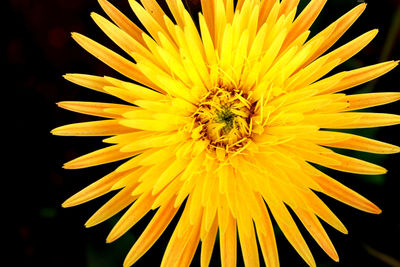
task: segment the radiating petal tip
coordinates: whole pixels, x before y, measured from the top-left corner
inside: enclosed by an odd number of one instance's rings
[[[71,37],[75,39],[77,37],[81,35],[82,34],[80,34],[77,32],[71,32]]]
[[[94,226],[98,224],[99,223],[95,222],[94,223],[93,216],[87,220],[84,225],[86,228],[89,228]]]
[[[374,39],[379,32],[379,29],[375,28],[377,29],[373,29],[368,33],[370,34],[372,39]]]
[[[390,147],[390,151],[388,151],[388,154],[392,154],[399,153],[400,151],[400,147],[398,146],[393,145]]]
[[[75,160],[72,160],[63,164],[62,168],[67,169],[78,169],[80,168],[79,164],[77,164],[76,165]]]
[[[110,243],[114,242],[117,238],[115,238],[112,234],[111,236],[111,232],[107,237],[106,239],[106,243]]]
[[[67,169],[72,169],[66,164],[65,163],[62,167],[62,168]]]
[[[82,203],[83,202],[77,202],[77,199],[76,195],[74,195],[70,197],[64,201],[61,205],[63,208],[67,208],[76,206]]]
[[[367,211],[373,214],[381,214],[382,212],[382,210],[376,205],[372,203],[370,203],[370,207],[368,208],[371,208]]]
[[[70,198],[69,198],[62,203],[61,205],[63,208],[67,208],[75,206],[76,204],[73,203],[72,197]]]
[[[337,230],[343,234],[347,235],[348,234],[348,230],[344,224],[339,220],[338,219],[338,223],[335,228],[337,229],[335,230]]]
[[[331,260],[332,258],[335,262],[339,262],[339,257],[337,253],[336,253],[334,257],[332,255]]]
[[[388,171],[386,168],[379,166],[379,169],[380,173],[378,174],[386,174]]]
[[[65,208],[69,207],[67,201],[68,200],[64,201],[61,205],[64,209]]]
[[[133,265],[134,264],[134,260],[133,262],[130,258],[126,258],[123,263],[123,267],[129,267]]]
[[[376,212],[373,213],[376,214],[381,214],[382,212],[382,210],[378,207],[376,207]]]
[[[340,229],[339,230],[340,232],[346,235],[349,233],[347,228],[343,225],[344,226]]]
[[[64,126],[60,126],[55,128],[50,131],[51,134],[59,136],[68,136],[71,135],[66,132],[68,131],[65,131],[67,127],[65,124]]]

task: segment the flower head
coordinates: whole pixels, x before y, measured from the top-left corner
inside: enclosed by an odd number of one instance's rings
[[[326,76],[336,67],[365,47],[377,35],[377,30],[371,30],[346,44],[326,53],[362,13],[366,5],[360,4],[310,39],[309,29],[327,0],[312,0],[296,18],[298,0],[238,0],[236,6],[233,0],[201,0],[202,10],[195,23],[180,0],[165,0],[173,17],[167,17],[155,0],[129,1],[133,10],[145,29],[141,29],[106,0],[98,0],[113,23],[98,14],[91,14],[94,21],[110,38],[130,56],[129,60],[88,38],[76,33],[71,36],[87,51],[125,76],[127,80],[80,74],[66,74],[66,79],[79,85],[123,99],[123,104],[72,101],[59,103],[60,107],[82,113],[102,117],[106,119],[62,126],[52,130],[53,134],[79,136],[108,136],[104,140],[109,146],[72,160],[63,166],[68,169],[79,169],[122,160],[127,160],[110,173],[68,199],[62,206],[68,207],[80,204],[112,191],[117,193],[87,221],[86,226],[94,226],[129,206],[107,238],[109,243],[124,234],[151,210],[156,210],[154,216],[125,259],[125,266],[131,266],[151,247],[164,231],[181,206],[183,210],[161,262],[161,266],[188,266],[201,242],[201,265],[208,266],[218,232],[222,266],[235,266],[238,237],[246,266],[259,266],[257,239],[267,266],[279,266],[279,260],[270,215],[272,215],[285,236],[308,265],[315,266],[314,260],[289,211],[293,211],[316,241],[331,258],[337,261],[338,256],[319,219],[346,234],[346,228],[313,191],[321,192],[358,209],[372,213],[380,213],[380,208],[319,170],[318,165],[345,172],[370,175],[386,173],[385,169],[377,165],[334,152],[331,148],[349,149],[373,153],[398,153],[400,149],[396,146],[336,130],[394,125],[400,123],[400,115],[352,111],[393,102],[400,98],[400,93],[376,93],[349,95],[340,92],[378,77],[397,66],[399,62],[391,61]]]

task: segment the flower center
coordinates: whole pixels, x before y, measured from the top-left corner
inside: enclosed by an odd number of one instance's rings
[[[241,147],[245,144],[251,133],[251,116],[254,109],[248,99],[248,96],[240,90],[221,87],[217,87],[208,93],[201,102],[197,111],[194,116],[201,137],[206,138],[210,140],[210,146],[214,147],[221,147],[227,150],[227,152],[234,151]]]

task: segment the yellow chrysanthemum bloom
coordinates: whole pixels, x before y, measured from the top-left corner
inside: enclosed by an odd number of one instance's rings
[[[195,22],[180,0],[166,0],[173,18],[166,15],[155,0],[129,1],[132,9],[147,31],[142,30],[107,1],[99,0],[101,6],[114,23],[97,14],[92,14],[94,21],[116,44],[133,58],[128,60],[94,41],[77,33],[71,35],[88,52],[127,77],[130,81],[80,74],[66,74],[66,79],[79,85],[115,96],[129,103],[117,104],[90,102],[60,102],[59,106],[69,110],[102,117],[107,119],[63,126],[53,130],[52,134],[70,136],[110,136],[104,140],[109,146],[70,161],[63,166],[68,169],[78,169],[126,159],[117,169],[68,199],[62,206],[68,207],[80,204],[115,190],[116,194],[87,221],[86,227],[97,225],[129,206],[107,238],[108,243],[121,236],[151,210],[156,210],[155,215],[127,255],[124,265],[129,266],[136,262],[159,238],[181,206],[183,211],[166,249],[160,266],[188,266],[201,242],[201,266],[208,266],[218,232],[222,266],[236,266],[238,236],[246,266],[259,266],[257,239],[267,266],[279,266],[278,255],[270,213],[287,239],[309,266],[315,266],[314,260],[287,207],[294,212],[315,240],[332,259],[338,261],[338,256],[319,219],[346,234],[346,228],[313,191],[321,192],[358,209],[372,213],[381,213],[380,209],[371,202],[317,169],[314,164],[345,172],[370,175],[386,173],[385,169],[371,163],[336,153],[330,147],[385,154],[400,152],[399,147],[331,129],[351,129],[393,125],[400,123],[400,116],[365,112],[350,112],[395,101],[400,98],[400,93],[376,93],[349,95],[340,92],[378,77],[397,66],[398,62],[390,61],[325,77],[329,72],[365,47],[377,35],[377,30],[372,30],[329,53],[325,53],[364,11],[366,5],[361,3],[308,41],[309,29],[327,0],[312,0],[296,18],[296,12],[299,0],[239,0],[236,5],[233,0],[201,0],[202,11]]]

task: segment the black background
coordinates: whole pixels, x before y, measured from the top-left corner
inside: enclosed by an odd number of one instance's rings
[[[121,266],[125,255],[136,238],[144,228],[150,217],[146,217],[126,235],[112,244],[105,244],[105,238],[117,218],[90,229],[84,229],[84,223],[111,195],[71,209],[61,209],[61,203],[73,193],[106,174],[113,166],[98,167],[75,171],[61,169],[62,163],[102,146],[99,138],[55,137],[49,133],[51,129],[64,124],[88,120],[92,118],[59,109],[54,103],[65,100],[114,101],[117,100],[72,84],[61,78],[64,73],[84,73],[120,77],[116,73],[90,55],[73,42],[69,32],[80,32],[120,52],[95,25],[89,15],[92,10],[104,15],[96,0],[3,0],[2,14],[5,19],[2,29],[6,36],[4,52],[5,64],[3,91],[3,142],[6,148],[3,166],[3,206],[2,220],[7,226],[3,227],[6,258],[10,257],[9,266],[88,266],[92,267]],[[400,171],[398,155],[373,156],[363,153],[356,153],[362,158],[382,165],[390,170],[387,175],[370,177],[329,172],[342,182],[365,196],[384,210],[381,215],[366,214],[328,198],[321,196],[347,227],[350,235],[344,235],[325,225],[340,256],[340,262],[336,263],[330,260],[315,243],[302,226],[300,228],[316,259],[318,266],[399,266],[400,256],[399,184]],[[392,59],[400,59],[399,39],[400,5],[399,1],[381,0],[371,0],[362,16],[335,47],[371,29],[379,28],[380,32],[374,41],[357,55],[336,70],[346,70]],[[329,0],[312,29],[314,34],[359,3],[357,0]],[[372,82],[355,88],[350,92],[385,91],[399,91],[400,67]],[[305,266],[305,264],[277,229],[278,248],[282,266]],[[149,252],[135,266],[158,266],[172,229],[170,226],[167,231]],[[400,145],[399,126],[384,127],[378,131],[362,131],[359,133],[385,141]],[[131,18],[134,18],[127,1],[110,1]],[[372,109],[381,112],[400,114],[398,103]],[[219,254],[215,250],[211,266],[219,266]],[[199,252],[191,265],[199,266]],[[194,10],[199,7],[197,2],[191,2],[190,6]],[[309,1],[301,1],[302,7]],[[238,267],[243,264],[239,258]]]

